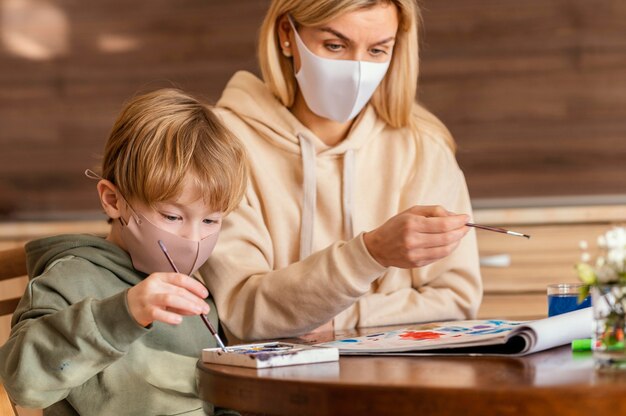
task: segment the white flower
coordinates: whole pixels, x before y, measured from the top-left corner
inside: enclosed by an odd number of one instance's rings
[[[616,227],[605,233],[606,244],[606,248],[610,250],[615,249],[623,249],[626,245],[626,230],[620,227]]]
[[[619,248],[617,249],[612,249],[608,251],[607,256],[607,262],[618,271],[623,271],[624,267],[624,262],[626,253],[623,249]]]
[[[610,283],[614,282],[618,280],[618,276],[615,270],[611,267],[607,265],[603,265],[603,266],[596,269],[596,273],[597,277],[599,283]]]
[[[582,251],[581,256],[581,262],[577,266],[578,276],[587,285],[614,283],[626,279],[626,227],[614,227],[597,238],[597,245],[601,252],[594,261],[587,250],[588,246],[587,242],[583,240],[578,243]]]

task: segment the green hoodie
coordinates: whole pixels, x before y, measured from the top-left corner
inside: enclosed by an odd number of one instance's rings
[[[215,347],[215,341],[197,316],[185,317],[182,323],[176,326],[156,322],[147,328],[140,326],[130,314],[126,299],[126,291],[147,276],[134,269],[128,254],[116,245],[100,237],[85,235],[63,235],[30,242],[26,246],[30,281],[13,318],[10,338],[0,349],[0,377],[11,397],[21,406],[43,408],[46,415],[204,415],[195,383],[195,366],[202,348]],[[211,307],[209,318],[214,325],[218,323],[216,310],[212,300],[208,300]]]

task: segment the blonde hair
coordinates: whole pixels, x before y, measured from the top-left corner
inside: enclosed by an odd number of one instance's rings
[[[177,197],[181,193],[185,178],[191,173],[198,194],[211,209],[227,213],[233,210],[242,198],[247,180],[247,167],[244,147],[237,138],[227,130],[208,107],[189,95],[177,89],[161,89],[135,98],[126,104],[114,125],[106,144],[102,167],[102,177],[114,183],[127,200],[137,200],[151,206],[158,202]]]
[[[418,27],[421,21],[421,15],[416,0],[273,0],[260,28],[258,55],[259,63],[264,81],[272,93],[287,107],[292,107],[297,86],[292,59],[284,56],[279,47],[279,41],[277,28],[280,18],[286,14],[292,16],[295,21],[306,26],[315,26],[322,25],[343,14],[385,3],[396,5],[399,16],[399,24],[393,53],[387,74],[372,97],[370,101],[379,117],[393,128],[409,128],[415,133],[419,134],[418,126],[422,112],[415,101],[419,68],[419,60]],[[438,125],[432,126],[442,131],[446,143],[454,149],[454,143],[447,129],[435,118]]]

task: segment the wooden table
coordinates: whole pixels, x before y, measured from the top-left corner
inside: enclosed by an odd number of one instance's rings
[[[573,354],[568,345],[523,357],[479,357],[457,356],[385,357],[341,357],[339,362],[304,365],[258,370],[197,362],[197,381],[201,398],[222,407],[234,408],[241,411],[275,415],[387,415],[522,415],[626,415],[626,372],[602,373],[594,371],[591,353]]]

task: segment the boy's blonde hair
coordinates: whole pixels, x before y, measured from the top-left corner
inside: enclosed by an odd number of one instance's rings
[[[243,195],[247,180],[247,166],[244,148],[237,138],[227,130],[208,107],[191,96],[179,90],[170,88],[159,90],[136,97],[125,106],[114,125],[106,144],[102,167],[102,177],[112,182],[127,200],[137,200],[151,207],[158,202],[177,197],[181,192],[184,179],[191,173],[198,193],[213,210],[229,213],[238,205]]]
[[[445,142],[454,149],[454,143],[449,133],[438,120],[422,119],[423,111],[415,102],[419,69],[418,27],[421,20],[420,10],[415,0],[273,0],[260,28],[258,55],[259,62],[263,78],[270,91],[288,108],[293,106],[297,84],[294,73],[293,60],[283,55],[280,48],[277,27],[281,17],[288,14],[298,23],[307,26],[319,26],[346,13],[386,3],[393,5],[398,9],[399,25],[392,57],[388,72],[371,99],[371,103],[379,116],[390,126],[396,128],[408,128],[418,133],[418,123],[434,123],[433,128],[443,129]]]

